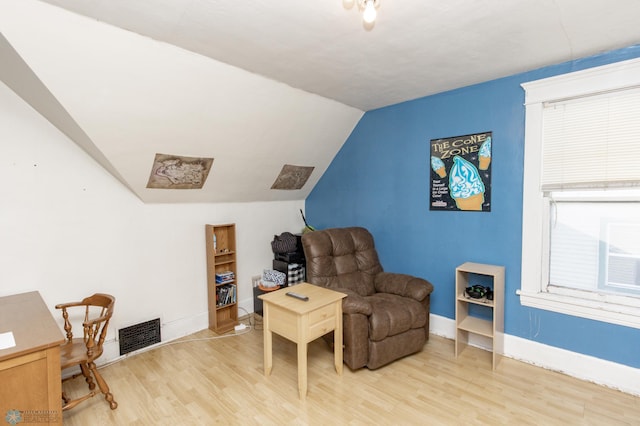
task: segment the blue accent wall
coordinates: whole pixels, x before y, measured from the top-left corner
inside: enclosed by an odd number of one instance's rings
[[[640,369],[640,330],[521,306],[517,291],[521,285],[522,202],[525,110],[521,83],[633,58],[640,57],[640,44],[631,47],[475,85],[367,112],[360,121],[306,201],[306,216],[309,223],[318,228],[361,226],[368,228],[374,236],[381,261],[386,271],[408,273],[428,279],[435,285],[430,312],[454,319],[454,279],[456,266],[468,261],[506,266],[505,330],[508,334],[627,365]],[[429,140],[492,131],[492,185],[491,212],[450,212],[429,210],[430,160]]]

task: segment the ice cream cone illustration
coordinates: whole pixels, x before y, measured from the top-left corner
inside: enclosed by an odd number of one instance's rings
[[[488,137],[486,141],[481,145],[479,152],[479,170],[487,170],[491,161],[491,137]]]
[[[438,157],[432,156],[431,159],[431,165],[433,170],[437,173],[440,178],[442,178],[446,177],[446,173],[445,166],[444,162]]]
[[[484,201],[484,193],[480,193],[466,198],[455,198],[456,204],[459,210],[476,211],[480,211],[482,204]]]
[[[455,200],[457,208],[461,210],[472,210],[481,211],[484,200],[485,187],[476,168],[473,164],[459,156],[455,156],[453,165],[450,170],[449,183],[449,187],[451,198]]]

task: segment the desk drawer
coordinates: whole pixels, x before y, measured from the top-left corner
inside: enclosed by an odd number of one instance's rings
[[[335,330],[336,321],[335,317],[331,317],[319,322],[315,324],[311,324],[309,328],[309,337],[308,341],[311,341],[330,332],[331,331]]]
[[[309,313],[309,326],[312,327],[316,324],[324,321],[329,318],[335,318],[336,307],[335,303],[331,303],[330,305],[322,307],[316,310]]]

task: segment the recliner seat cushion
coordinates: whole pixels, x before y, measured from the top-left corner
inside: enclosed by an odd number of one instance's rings
[[[426,341],[426,332],[424,328],[415,328],[404,333],[389,337],[380,341],[369,341],[369,352],[366,367],[372,370],[376,369],[405,356],[415,353],[421,350]]]
[[[372,312],[369,318],[369,339],[373,341],[379,341],[391,336],[406,332],[411,329],[424,327],[427,319],[427,315],[425,310],[421,303],[412,299],[392,294],[384,293],[377,293],[364,299],[372,305]]]

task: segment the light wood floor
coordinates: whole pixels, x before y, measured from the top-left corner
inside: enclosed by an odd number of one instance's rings
[[[65,425],[209,425],[213,424],[262,425],[410,425],[640,425],[640,398],[506,358],[501,359],[495,372],[490,369],[490,353],[469,347],[456,360],[453,341],[433,335],[423,351],[374,371],[366,369],[351,371],[345,366],[342,377],[335,374],[332,352],[321,338],[309,344],[308,394],[305,402],[298,399],[296,349],[293,343],[274,335],[274,365],[270,378],[263,375],[262,330],[258,329],[230,338],[194,341],[165,346],[132,356],[100,369],[120,406],[113,412],[100,394],[63,415]],[[63,385],[72,396],[86,388],[82,377]],[[212,332],[205,330],[183,339],[205,339],[217,336]]]

